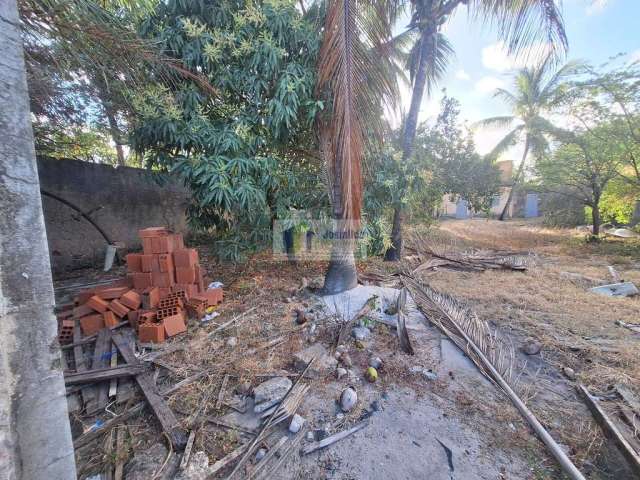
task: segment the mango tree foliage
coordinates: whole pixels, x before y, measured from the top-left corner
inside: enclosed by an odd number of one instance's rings
[[[315,140],[311,127],[323,104],[314,99],[315,67],[319,41],[315,26],[304,20],[291,1],[273,0],[257,3],[250,1],[203,1],[169,0],[159,4],[154,13],[141,22],[141,34],[155,41],[163,54],[178,59],[192,71],[204,75],[215,88],[215,93],[204,92],[191,82],[184,82],[179,86],[159,84],[137,93],[133,101],[139,117],[133,136],[135,146],[149,164],[162,167],[181,176],[194,193],[188,212],[194,226],[202,228],[216,227],[222,231],[233,232],[232,242],[236,245],[255,241],[261,227],[268,229],[271,219],[285,215],[288,209],[326,205],[326,196],[320,183],[319,160],[306,151],[313,149]]]

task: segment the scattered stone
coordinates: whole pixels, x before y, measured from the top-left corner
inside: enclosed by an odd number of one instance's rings
[[[371,357],[369,360],[369,366],[377,370],[381,368],[383,363],[381,359],[378,357]]]
[[[256,413],[260,413],[281,401],[291,387],[293,382],[287,377],[275,377],[270,379],[254,388],[254,398],[255,402],[254,411]]]
[[[430,370],[420,366],[413,366],[408,370],[413,374],[419,374],[423,376],[428,380],[433,381],[437,379],[437,374]]]
[[[369,382],[374,383],[378,378],[378,373],[376,369],[372,367],[369,367],[366,372],[366,377]]]
[[[209,475],[209,460],[205,451],[199,451],[192,454],[189,460],[187,467],[176,476],[174,480],[206,480]]]
[[[306,435],[306,439],[308,442],[312,442],[315,441],[315,436],[313,432],[312,431],[308,431]]]
[[[304,370],[313,357],[315,360],[306,374],[312,377],[317,377],[321,375],[335,370],[337,364],[337,360],[328,354],[328,352],[322,344],[317,343],[299,352],[294,355],[294,367],[299,371]]]
[[[562,370],[564,374],[567,378],[571,380],[575,380],[576,379],[576,375],[574,370],[572,368],[568,367],[563,367]]]
[[[366,327],[354,327],[352,330],[352,336],[357,340],[358,340],[362,341],[366,339],[371,335],[371,331]]]
[[[304,310],[299,308],[295,310],[296,314],[296,324],[301,325],[307,322],[308,320],[307,316]]]
[[[289,426],[289,431],[292,433],[296,433],[301,429],[305,422],[305,419],[301,416],[299,414],[295,414],[292,419]]]
[[[336,375],[337,379],[341,379],[343,377],[347,374],[347,370],[344,368],[340,367],[336,369]]]
[[[255,462],[258,462],[263,459],[267,452],[267,449],[265,448],[260,448],[256,453],[255,458]]]
[[[342,354],[347,352],[348,350],[346,346],[342,344],[340,345],[338,345],[336,349],[336,352]]]
[[[229,337],[226,343],[228,347],[233,348],[237,345],[237,338],[235,337]]]
[[[541,343],[534,340],[530,340],[524,345],[522,349],[525,354],[530,355],[536,355],[540,353],[542,347]]]
[[[351,387],[347,387],[349,388],[344,389],[341,395],[340,401],[340,405],[341,409],[345,412],[349,412],[353,409],[357,402],[357,395],[356,391]]]
[[[237,394],[244,395],[248,395],[251,393],[251,389],[252,387],[250,382],[248,381],[244,381],[240,383],[239,384],[235,390]]]
[[[342,354],[340,358],[340,362],[346,367],[351,367],[353,366],[353,362],[349,354]]]
[[[634,296],[640,294],[640,292],[637,287],[633,283],[629,282],[624,282],[622,283],[617,283],[608,285],[604,285],[596,287],[591,288],[590,291],[596,293],[607,296],[612,297],[625,297]]]

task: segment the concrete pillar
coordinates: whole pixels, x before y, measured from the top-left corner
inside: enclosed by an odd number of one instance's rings
[[[71,480],[76,478],[74,458],[58,344],[56,320],[53,314],[54,297],[31,125],[24,62],[16,0],[0,0],[0,148],[0,479],[41,480]]]

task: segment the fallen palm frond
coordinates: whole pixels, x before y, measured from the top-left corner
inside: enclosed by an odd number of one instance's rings
[[[527,421],[557,460],[569,477],[574,480],[585,480],[583,476],[560,447],[519,397],[509,385],[514,356],[513,349],[502,340],[471,310],[450,296],[437,291],[426,284],[418,280],[410,273],[401,274],[402,282],[412,295],[418,308],[422,312],[474,362],[482,373],[501,389]]]
[[[414,350],[411,344],[406,327],[404,309],[406,303],[407,289],[403,288],[399,294],[397,302],[397,333],[401,349],[406,353],[414,356]]]
[[[525,271],[529,267],[528,254],[517,252],[482,250],[476,250],[464,252],[454,251],[442,245],[435,245],[421,238],[412,237],[411,242],[421,264],[414,271],[419,272],[441,267],[457,270],[470,271],[498,270],[502,269],[507,270]]]

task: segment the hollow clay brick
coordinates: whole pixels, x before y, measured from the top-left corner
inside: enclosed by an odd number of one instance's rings
[[[143,291],[142,296],[142,302],[143,308],[148,309],[146,310],[156,308],[160,300],[160,290],[156,287],[149,287]]]
[[[114,314],[120,318],[122,318],[126,316],[130,309],[128,308],[124,305],[118,300],[112,300],[109,304],[109,310],[113,312]]]
[[[142,301],[140,294],[130,289],[129,291],[122,295],[119,300],[121,304],[132,310],[137,310],[140,306]]]
[[[169,253],[163,254],[158,255],[159,271],[162,272],[173,272],[174,268],[173,255],[174,254]]]
[[[170,294],[170,287],[176,283],[173,272],[152,272],[152,285],[163,288],[168,288]]]
[[[103,313],[103,318],[105,326],[109,328],[117,326],[119,322],[115,315],[113,311],[107,311]]]
[[[156,321],[157,317],[157,313],[154,311],[141,311],[138,316],[138,324],[140,325],[144,323],[151,323]]]
[[[184,268],[182,267],[176,267],[176,283],[185,284],[197,283],[196,280],[196,271],[195,267]]]
[[[181,313],[167,317],[162,320],[165,330],[166,337],[170,337],[187,331],[184,316],[182,312]]]
[[[126,259],[127,267],[128,272],[141,272],[141,259],[142,255],[135,253],[131,253],[126,255]]]
[[[98,296],[94,295],[87,301],[86,305],[98,312],[103,313],[107,310],[108,306],[108,302],[107,302]]]
[[[165,227],[151,227],[143,229],[138,231],[138,235],[141,239],[144,238],[154,237],[161,236],[165,236],[169,235],[169,230]]]
[[[152,286],[152,273],[133,273],[134,288],[139,291],[143,291],[147,288]]]
[[[94,314],[85,316],[80,319],[80,324],[83,335],[88,336],[94,335],[105,326],[103,316],[100,314]]]
[[[96,295],[105,300],[111,300],[119,298],[123,294],[129,290],[129,287],[125,286],[119,286],[115,287],[110,287],[106,288],[96,289]]]
[[[127,319],[131,327],[135,330],[137,330],[138,326],[138,324],[139,310],[130,310],[127,315]]]
[[[144,323],[139,326],[138,335],[139,341],[143,343],[160,343],[164,342],[165,338],[165,332],[164,325],[160,323]]]

